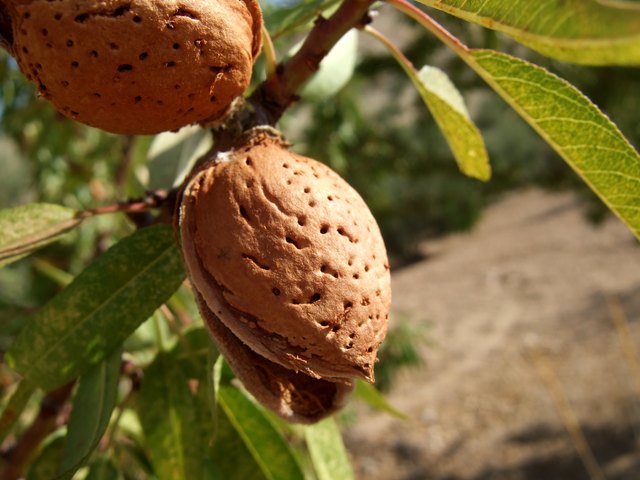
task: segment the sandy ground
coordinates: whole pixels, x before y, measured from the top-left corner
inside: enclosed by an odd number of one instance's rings
[[[482,222],[471,234],[451,237],[425,245],[430,258],[393,274],[394,312],[418,321],[426,318],[432,323],[431,345],[424,348],[427,367],[402,374],[388,397],[391,403],[412,418],[408,422],[360,407],[358,420],[346,436],[359,479],[475,479],[587,479],[640,480],[640,372],[631,360],[633,347],[640,348],[640,247],[619,220],[613,218],[597,229],[586,223],[573,196],[532,190],[511,195],[488,210]],[[585,466],[591,449],[594,455],[590,467]],[[582,432],[587,442],[583,445],[576,432]],[[568,432],[573,418],[577,427]]]

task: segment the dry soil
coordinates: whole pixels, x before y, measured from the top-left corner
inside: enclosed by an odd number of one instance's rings
[[[640,480],[640,367],[634,349],[640,348],[640,245],[615,217],[596,228],[586,222],[572,194],[552,194],[531,190],[511,195],[488,210],[481,224],[470,234],[450,237],[426,244],[428,259],[393,274],[393,314],[431,323],[430,344],[423,347],[427,367],[402,374],[388,396],[391,403],[411,417],[409,421],[400,420],[359,406],[357,420],[346,436],[359,479],[526,480],[607,478],[613,480]],[[589,450],[594,454],[589,468]]]

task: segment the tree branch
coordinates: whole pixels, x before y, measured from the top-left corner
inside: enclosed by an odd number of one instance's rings
[[[57,418],[67,400],[71,394],[74,382],[72,382],[64,386],[47,394],[42,401],[38,415],[13,447],[6,452],[3,456],[6,463],[6,468],[0,474],[0,480],[15,480],[22,477],[26,466],[33,456],[42,442],[50,433],[54,431],[57,425]]]
[[[318,69],[320,63],[342,36],[352,28],[368,23],[368,12],[373,0],[344,0],[336,12],[328,20],[320,16],[298,52],[287,62],[279,64],[275,73],[269,76],[255,91],[249,99],[255,110],[262,123],[275,125],[287,108],[298,99],[296,93],[302,86]]]

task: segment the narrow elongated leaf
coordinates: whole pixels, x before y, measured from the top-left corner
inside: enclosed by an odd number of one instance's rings
[[[588,99],[570,84],[542,68],[508,55],[488,50],[471,50],[462,57],[533,127],[598,195],[607,206],[622,219],[636,236],[640,239],[640,157],[615,125]]]
[[[23,257],[32,251],[56,240],[63,234],[80,224],[81,219],[77,218],[77,211],[57,205],[40,203],[25,205],[9,209],[0,210],[0,267],[4,266]]]
[[[445,137],[453,153],[460,170],[466,175],[486,182],[491,177],[491,169],[487,151],[481,133],[470,118],[462,96],[445,73],[441,70],[434,67],[424,66],[419,73],[400,50],[384,36],[369,27],[364,30],[383,43],[407,74],[412,81]]]
[[[414,82],[420,94],[446,138],[461,171],[466,175],[485,181],[491,177],[491,170],[487,151],[481,134],[470,118],[462,97],[449,78],[443,71],[435,67],[425,66],[420,71]]]
[[[120,350],[116,350],[106,360],[95,366],[80,377],[67,430],[67,434],[60,476],[55,478],[64,479],[71,479],[74,474],[87,460],[100,441],[106,429],[117,400],[117,391],[120,374],[121,356]]]
[[[305,437],[307,445],[318,479],[319,480],[332,480],[336,479],[349,480],[354,478],[352,468],[345,448],[343,443],[341,434],[335,422],[331,417],[313,425],[305,428]]]
[[[279,479],[285,480],[304,479],[304,475],[292,450],[259,408],[245,396],[242,392],[235,388],[227,386],[220,386],[218,397],[218,402],[228,419],[244,442],[254,461],[259,467],[265,478],[274,480]]]
[[[12,394],[11,397],[2,411],[0,418],[0,444],[3,443],[7,435],[20,417],[30,399],[35,391],[35,387],[26,380],[22,380]]]
[[[31,317],[16,339],[6,357],[9,365],[31,381],[46,390],[55,388],[74,378],[102,360],[119,346],[130,333],[170,297],[184,279],[183,267],[171,228],[167,226],[157,226],[140,230],[120,242],[106,252],[84,271],[61,293]]]
[[[594,65],[640,65],[640,4],[627,2],[599,0],[583,0],[577,1],[555,0],[418,0],[423,4],[439,9],[469,21],[477,23],[489,28],[504,32],[530,47],[546,55],[570,62]]]
[[[243,480],[247,479],[258,480],[268,480],[260,466],[255,460],[243,439],[223,411],[216,414],[215,431],[215,437],[211,453],[216,480]]]
[[[382,394],[382,393],[369,383],[361,380],[357,380],[354,395],[366,402],[371,407],[384,412],[401,419],[406,420],[409,418],[404,414],[392,406]]]
[[[203,478],[203,456],[205,444],[198,419],[196,400],[189,390],[187,380],[173,357],[166,353],[160,353],[145,373],[138,401],[138,414],[142,424],[150,456],[158,480],[192,479]]]

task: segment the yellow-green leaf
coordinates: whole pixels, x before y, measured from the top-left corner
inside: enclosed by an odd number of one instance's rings
[[[262,475],[268,480],[303,480],[304,475],[291,448],[267,418],[262,410],[252,402],[238,389],[228,386],[219,386],[218,402],[222,410],[231,424],[243,441],[252,458],[251,459],[258,467]],[[225,451],[225,445],[218,445],[218,453],[213,460],[223,461],[219,453]]]
[[[445,73],[436,67],[425,66],[419,72],[414,82],[422,97],[444,135],[454,155],[460,169],[466,175],[486,182],[491,176],[491,169],[484,141],[478,129],[470,118],[462,96]]]
[[[409,417],[392,406],[378,389],[374,385],[359,379],[357,379],[354,393],[356,397],[361,399],[373,408],[387,413],[403,420],[407,420]]]
[[[205,448],[206,444],[198,417],[198,406],[195,398],[190,391],[187,378],[183,374],[175,358],[166,353],[160,353],[145,373],[137,404],[138,414],[143,428],[155,474],[159,480],[194,479],[203,478],[203,471],[205,463]]]
[[[56,240],[63,234],[80,224],[82,219],[77,218],[77,212],[72,209],[57,205],[40,203],[24,205],[9,209],[0,210],[0,267],[6,265],[23,257],[32,251]]]
[[[526,45],[546,55],[570,62],[594,65],[640,65],[640,4],[628,2],[596,0],[581,0],[577,1],[553,0],[418,0],[423,4],[439,9],[469,21],[506,33]]]
[[[366,27],[365,31],[383,43],[411,79],[426,105],[429,109],[445,137],[453,153],[460,170],[466,175],[486,182],[492,174],[487,151],[481,134],[470,118],[462,96],[445,73],[438,68],[426,66],[419,73],[398,48],[385,37],[370,27]]]
[[[538,132],[593,190],[611,210],[625,222],[635,235],[640,239],[640,157],[615,125],[587,98],[574,87],[562,79],[540,67],[508,55],[490,50],[471,50],[462,55],[469,65],[478,73]]]
[[[333,418],[329,418],[311,426],[305,427],[305,437],[307,445],[318,480],[333,480],[337,479],[346,480],[350,480],[354,478],[353,471],[345,448],[342,439],[340,431]]]

